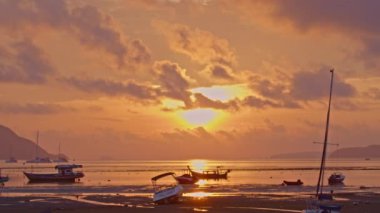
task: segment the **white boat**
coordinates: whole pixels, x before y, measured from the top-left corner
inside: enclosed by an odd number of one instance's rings
[[[164,173],[154,177],[151,179],[153,186],[154,190],[153,199],[154,203],[159,204],[163,204],[174,203],[178,202],[180,197],[182,197],[183,190],[182,186],[177,184],[169,186],[161,186],[157,184],[157,181],[162,178],[169,176],[175,177],[173,172],[167,172],[169,173]]]
[[[325,132],[323,145],[323,149],[320,167],[318,182],[317,184],[315,200],[312,201],[302,213],[340,213],[342,206],[333,202],[332,194],[323,194],[323,183],[326,161],[326,156],[327,150],[328,138],[330,115],[331,102],[333,85],[334,70],[330,70],[331,74],[330,92],[329,97],[327,116]]]

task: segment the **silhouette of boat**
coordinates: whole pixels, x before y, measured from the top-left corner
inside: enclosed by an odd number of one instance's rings
[[[44,157],[40,158],[39,155],[38,151],[39,145],[39,133],[37,130],[36,141],[36,145],[35,149],[36,155],[35,159],[27,160],[26,163],[52,163],[52,162],[48,157]]]
[[[182,197],[183,188],[181,185],[175,184],[177,185],[166,186],[158,185],[157,182],[160,179],[169,176],[173,176],[171,177],[175,178],[175,174],[172,172],[168,172],[159,175],[152,178],[151,179],[154,190],[153,199],[154,203],[159,204],[163,204],[174,203],[178,202],[180,197]]]
[[[331,102],[333,85],[334,69],[330,70],[331,74],[330,91],[329,96],[329,100],[327,114],[326,125],[323,145],[323,149],[321,161],[318,181],[316,189],[316,200],[313,200],[309,206],[304,210],[303,209],[302,213],[340,213],[342,206],[338,204],[330,202],[333,200],[332,194],[323,194],[323,183],[326,161],[326,156],[327,150],[328,138],[330,115]]]
[[[293,186],[294,185],[303,185],[303,182],[299,179],[296,181],[288,181],[284,180],[283,183],[283,185],[289,185],[287,186],[291,185]]]
[[[332,174],[328,179],[329,186],[330,185],[344,184],[343,183],[343,182],[345,178],[345,177],[342,173],[336,172]]]
[[[10,159],[5,160],[5,163],[17,163],[18,162],[16,158],[12,157],[8,158]]]
[[[7,176],[2,176],[1,173],[1,168],[0,171],[0,184],[4,185],[3,184],[8,181],[9,181],[9,177]]]
[[[84,177],[84,173],[82,172],[74,172],[73,169],[78,168],[82,168],[82,165],[70,164],[72,165],[58,165],[54,167],[59,171],[56,173],[50,174],[46,174],[32,173],[24,172],[24,175],[28,178],[30,182],[75,182],[78,178],[78,180],[83,177]]]
[[[53,162],[60,163],[65,163],[69,161],[62,155],[61,154],[60,147],[61,149],[61,143],[59,143],[58,150],[58,152],[57,159],[54,159]]]
[[[220,167],[217,167],[216,170],[206,170],[202,172],[198,172],[194,171],[188,166],[187,167],[191,175],[192,176],[198,179],[227,179],[227,175],[232,171],[230,170],[221,170]]]
[[[189,174],[184,174],[180,176],[174,176],[174,177],[180,185],[181,184],[192,184],[196,183],[199,179]]]

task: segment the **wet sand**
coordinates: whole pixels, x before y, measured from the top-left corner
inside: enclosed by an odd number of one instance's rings
[[[67,212],[82,213],[86,212],[103,213],[140,212],[255,212],[259,213],[268,212],[301,212],[306,206],[310,196],[282,195],[273,195],[253,194],[251,195],[223,196],[195,198],[197,197],[184,197],[180,203],[164,205],[156,205],[151,202],[151,198],[146,197],[115,195],[101,195],[79,196],[71,195],[63,196],[28,196],[8,197],[0,196],[0,212],[25,212],[38,213]],[[379,212],[380,208],[380,194],[368,192],[361,192],[359,193],[344,193],[335,195],[336,200],[335,202],[343,205],[342,213],[355,213],[360,212],[364,213]]]

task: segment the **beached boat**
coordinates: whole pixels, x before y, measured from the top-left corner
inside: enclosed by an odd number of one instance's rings
[[[294,186],[294,185],[298,186],[299,185],[303,185],[303,182],[299,179],[296,181],[288,181],[284,180],[283,183],[283,185],[289,185],[287,186],[291,185]]]
[[[174,176],[174,177],[180,185],[181,184],[192,184],[196,183],[199,179],[189,174],[184,174],[180,176]]]
[[[232,171],[228,169],[226,170],[221,170],[220,167],[217,167],[216,170],[207,170],[200,172],[193,171],[188,165],[187,167],[189,171],[192,176],[198,179],[227,179],[227,175]]]
[[[180,185],[176,184],[177,185],[166,186],[158,185],[157,182],[160,179],[169,176],[175,177],[175,174],[172,172],[168,172],[159,175],[152,178],[151,179],[154,190],[153,201],[157,204],[165,204],[178,202],[180,197],[182,197],[183,189],[184,188]]]
[[[59,171],[56,173],[50,174],[46,174],[32,173],[24,172],[24,175],[28,178],[30,182],[74,182],[85,176],[83,172],[74,172],[73,169],[78,168],[82,168],[82,165],[70,164],[72,165],[58,165],[54,167]]]
[[[331,175],[330,176],[328,179],[328,183],[331,185],[343,184],[343,182],[345,178],[345,177],[342,173],[336,172]]]
[[[2,184],[2,186],[5,182],[9,181],[9,177],[7,176],[2,176],[1,172],[1,168],[0,171],[0,184]]]
[[[333,84],[334,70],[330,70],[331,74],[330,90],[328,106],[326,124],[324,139],[323,146],[322,156],[321,161],[318,181],[316,189],[316,194],[315,196],[316,200],[313,200],[306,209],[301,212],[303,213],[340,213],[342,206],[338,204],[332,202],[333,199],[332,194],[323,194],[323,183],[326,161],[326,155],[327,151],[329,126],[330,117],[330,113],[332,94]]]

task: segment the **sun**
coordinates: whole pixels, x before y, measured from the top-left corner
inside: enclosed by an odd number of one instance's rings
[[[213,127],[219,123],[220,123],[223,118],[223,112],[212,109],[204,108],[200,108],[198,109],[193,109],[180,112],[180,116],[186,125],[190,127],[205,127],[209,128]]]

